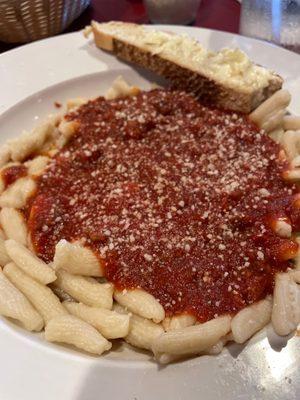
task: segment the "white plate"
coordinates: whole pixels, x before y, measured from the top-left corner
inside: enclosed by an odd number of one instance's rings
[[[165,400],[194,399],[216,400],[281,399],[294,400],[300,390],[300,340],[293,338],[288,342],[275,336],[269,328],[255,336],[246,346],[231,345],[218,357],[202,357],[163,367],[157,366],[146,353],[138,353],[122,347],[102,358],[95,358],[55,345],[45,343],[42,337],[28,333],[1,318],[0,323],[0,400],[97,400],[101,399],[144,400]],[[97,49],[79,33],[72,33],[34,43],[0,55],[0,66],[1,87],[0,96],[0,127],[1,141],[18,134],[22,129],[33,127],[40,118],[55,110],[53,103],[75,96],[95,96],[103,92],[120,73],[131,82],[149,88],[149,77],[133,69]],[[187,33],[197,38],[206,46],[212,49],[218,49],[225,46],[238,47],[246,51],[253,60],[275,70],[286,78],[286,87],[293,93],[293,102],[289,110],[300,113],[300,57],[295,54],[260,41],[226,33],[195,28],[170,26],[166,29]]]

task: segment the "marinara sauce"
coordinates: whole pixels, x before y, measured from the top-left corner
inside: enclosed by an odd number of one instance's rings
[[[19,165],[13,165],[3,169],[1,172],[1,178],[4,184],[5,189],[6,188],[12,184],[18,179],[23,177],[27,175],[27,168],[25,165],[21,164]]]
[[[28,205],[29,226],[33,243],[38,256],[48,262],[53,259],[56,244],[60,239],[78,240],[93,249],[104,262],[106,278],[120,288],[143,288],[159,300],[168,315],[185,312],[192,313],[202,322],[225,313],[234,313],[272,292],[275,272],[285,270],[291,265],[289,259],[297,253],[297,244],[291,239],[278,237],[272,230],[276,217],[291,222],[293,229],[299,229],[300,216],[297,207],[297,187],[282,180],[282,175],[288,164],[279,155],[281,147],[263,133],[244,116],[203,106],[191,95],[178,91],[158,89],[135,96],[108,101],[101,97],[88,103],[67,116],[67,120],[75,120],[81,123],[77,133],[65,147],[57,153],[44,173],[38,180],[38,189]]]

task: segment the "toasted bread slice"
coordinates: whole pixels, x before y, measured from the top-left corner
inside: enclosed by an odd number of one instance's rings
[[[100,23],[92,22],[92,29],[96,45],[100,48],[113,53],[121,59],[146,68],[169,80],[175,88],[191,92],[201,100],[212,104],[218,107],[245,113],[249,113],[275,92],[281,88],[283,81],[281,77],[266,69],[253,63],[249,59],[242,51],[235,49],[224,49],[216,53],[210,52],[201,46],[199,42],[186,36],[178,35],[168,32],[159,32],[136,24],[119,22]]]

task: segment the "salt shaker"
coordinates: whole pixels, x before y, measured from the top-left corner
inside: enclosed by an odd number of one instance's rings
[[[242,5],[240,27],[240,33],[247,36],[255,37],[271,41],[277,44],[300,53],[300,0],[243,0]]]
[[[200,2],[202,0],[144,0],[144,1],[149,18],[152,23],[165,24],[189,24],[195,21]]]

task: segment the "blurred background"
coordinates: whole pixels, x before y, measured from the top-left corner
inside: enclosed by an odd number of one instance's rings
[[[102,21],[117,20],[140,23],[149,23],[150,21],[143,0],[93,0],[89,1],[77,0],[43,0],[0,0],[0,52],[14,48],[22,42],[34,40],[39,36],[43,37],[54,34],[61,28],[63,32],[70,32],[81,29],[90,23],[91,19]],[[240,3],[236,0],[201,0],[198,5],[194,21],[190,22],[192,25],[233,32],[238,32],[239,28],[240,8]],[[165,2],[169,0],[156,0],[156,3]],[[81,12],[80,16],[76,16],[76,11]],[[182,4],[187,0],[180,0]],[[75,17],[77,17],[72,23],[71,20]],[[179,1],[170,0],[174,3]],[[63,10],[61,4],[65,5]],[[6,42],[17,42],[15,43],[4,43]],[[57,22],[50,21],[55,19]],[[73,6],[77,3],[76,7]]]
[[[24,43],[61,33],[71,32],[84,28],[92,19],[102,22],[113,20],[141,23],[159,23],[184,24],[242,34],[248,36],[260,38],[286,47],[294,51],[300,52],[300,0],[143,0],[0,0],[0,53],[16,47]]]

